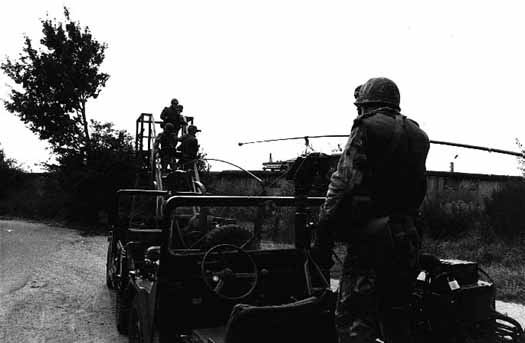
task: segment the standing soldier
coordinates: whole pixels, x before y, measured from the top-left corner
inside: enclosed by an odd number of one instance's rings
[[[419,260],[420,235],[414,223],[426,191],[425,165],[430,140],[417,124],[400,113],[400,94],[395,82],[385,78],[372,78],[356,89],[355,93],[358,115],[354,122],[349,139],[330,181],[325,202],[321,209],[319,221],[320,225],[317,249],[325,253],[321,255],[328,266],[331,261],[330,252],[334,239],[346,243],[347,253],[344,262],[336,309],[336,325],[340,342],[375,342],[381,335],[385,342],[412,342],[408,313],[408,306],[416,277]]]
[[[171,100],[171,104],[169,107],[165,107],[161,113],[160,117],[163,122],[161,125],[163,128],[166,123],[171,123],[174,127],[174,133],[178,138],[178,133],[181,127],[187,125],[187,124],[184,118],[181,114],[183,110],[183,106],[179,104],[178,100],[174,98]]]
[[[157,136],[154,144],[154,148],[155,154],[160,156],[162,169],[163,172],[167,172],[168,164],[173,171],[175,168],[175,156],[177,141],[177,137],[172,123],[166,123],[164,127],[164,131]]]
[[[177,150],[180,150],[179,157],[180,155],[179,162],[183,169],[191,169],[192,167],[191,162],[196,159],[199,148],[198,139],[197,141],[196,134],[198,132],[202,132],[195,126],[191,124],[188,128],[188,133],[177,140],[181,142]]]

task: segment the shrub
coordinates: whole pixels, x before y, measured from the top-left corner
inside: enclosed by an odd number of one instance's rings
[[[65,193],[65,207],[66,219],[86,223],[95,223],[106,222],[114,205],[115,191],[121,188],[128,188],[134,185],[137,170],[137,166],[132,147],[132,138],[127,132],[114,129],[112,123],[104,123],[92,122],[92,130],[91,149],[86,160],[84,154],[76,151],[65,152],[59,158],[59,165],[50,166],[51,170],[55,171],[60,185]]]
[[[488,220],[496,235],[505,238],[512,238],[521,236],[525,231],[525,211],[523,207],[525,203],[525,182],[512,182],[504,185],[498,190],[493,193],[491,198],[485,200],[485,207]]]
[[[13,159],[7,158],[3,150],[0,147],[0,199],[5,198],[9,192],[17,188],[22,184],[23,180],[23,172],[18,165],[18,163]]]
[[[434,238],[438,238],[442,239],[458,237],[463,235],[470,231],[483,228],[486,222],[483,214],[479,207],[469,199],[470,195],[466,192],[456,191],[446,191],[432,199],[427,199],[424,203],[422,209],[425,227],[425,233]]]

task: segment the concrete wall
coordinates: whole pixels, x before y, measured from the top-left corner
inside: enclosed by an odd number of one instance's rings
[[[472,205],[483,208],[485,199],[490,198],[493,192],[498,190],[505,184],[516,182],[524,182],[524,177],[497,175],[475,174],[429,171],[427,179],[427,200],[434,200],[439,198],[451,201],[461,200]]]
[[[202,178],[207,188],[208,192],[219,195],[221,194],[230,195],[258,195],[263,192],[263,188],[261,184],[256,178],[249,175],[245,172],[236,170],[232,171],[211,172]],[[294,190],[293,183],[285,179],[284,174],[279,172],[259,171],[249,171],[263,181],[265,185],[267,195],[292,195]]]
[[[480,206],[483,207],[484,199],[490,197],[492,193],[500,188],[503,184],[511,182],[524,181],[523,177],[495,175],[475,174],[428,171],[428,177],[427,200],[434,200],[440,198],[445,198],[451,201],[460,200],[471,204],[476,207]],[[239,171],[223,171],[221,172],[212,172],[204,179],[209,191],[215,194],[244,195],[260,194],[262,188],[259,182],[245,172]],[[282,173],[265,171],[251,171],[257,176],[270,185],[267,188],[267,194],[272,195],[293,195],[293,184],[284,178]]]

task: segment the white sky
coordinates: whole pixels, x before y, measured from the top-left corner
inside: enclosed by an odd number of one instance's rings
[[[42,37],[40,19],[48,15],[62,20],[62,7],[67,4],[73,18],[91,29],[96,39],[109,44],[102,70],[112,75],[99,98],[88,103],[88,115],[95,119],[111,121],[134,134],[136,117],[143,111],[157,115],[175,96],[184,106],[184,114],[195,116],[197,126],[203,130],[199,136],[201,147],[210,157],[225,159],[251,169],[259,169],[271,151],[275,160],[293,158],[304,149],[301,141],[238,147],[237,142],[282,137],[349,133],[354,114],[353,89],[371,77],[384,76],[393,79],[400,87],[402,112],[417,121],[432,139],[486,146],[516,151],[515,138],[525,142],[523,96],[525,89],[525,63],[523,6],[520,1],[272,1],[107,1],[4,0],[0,6],[0,57],[16,57],[21,50],[24,32],[37,41]],[[518,175],[516,157],[433,145],[427,164],[429,170],[447,170],[452,159],[458,153],[455,171]],[[0,143],[8,155],[36,170],[32,164],[47,160],[45,146],[17,118],[2,107],[0,111]],[[315,149],[328,152],[346,139],[311,140]],[[5,99],[9,92],[7,76],[0,74],[0,97]],[[214,169],[231,169],[225,165],[215,164]]]

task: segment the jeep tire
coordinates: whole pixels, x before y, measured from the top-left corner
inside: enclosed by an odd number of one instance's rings
[[[143,343],[144,341],[142,326],[140,321],[138,312],[138,308],[134,305],[129,311],[128,322],[127,321],[128,327],[128,335],[129,343]]]
[[[111,269],[114,262],[113,250],[113,238],[110,238],[110,240],[108,243],[107,259],[106,266],[106,284],[108,288],[112,290],[115,289],[115,288],[111,274]]]
[[[117,290],[116,295],[116,312],[115,310],[116,318],[116,323],[117,329],[120,334],[127,335],[128,333],[129,322],[131,303],[130,305],[129,292],[126,288],[125,290]]]

